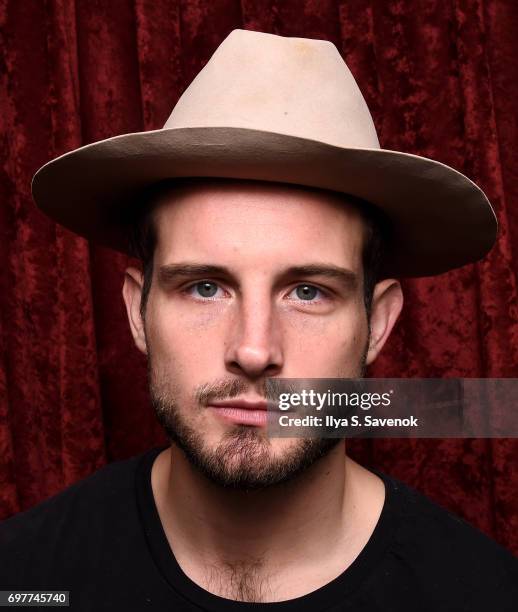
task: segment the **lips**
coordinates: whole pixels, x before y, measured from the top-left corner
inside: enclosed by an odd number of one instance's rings
[[[233,400],[219,401],[214,401],[210,403],[210,406],[218,408],[232,408],[248,410],[262,410],[266,411],[268,407],[268,403],[264,400],[255,401],[244,399],[231,399]]]
[[[261,427],[265,426],[268,422],[267,401],[263,399],[259,400],[241,398],[222,401],[215,401],[210,403],[209,408],[219,417],[228,423],[242,425]]]

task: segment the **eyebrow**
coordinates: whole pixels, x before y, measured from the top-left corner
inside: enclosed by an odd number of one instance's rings
[[[284,280],[295,277],[302,277],[309,278],[318,276],[338,280],[347,290],[354,291],[358,286],[358,275],[351,270],[334,265],[324,264],[308,264],[299,266],[292,266],[282,271],[278,276],[278,280]],[[178,263],[176,264],[166,264],[161,266],[158,271],[158,277],[160,282],[165,284],[169,283],[179,277],[210,276],[219,276],[230,277],[234,276],[228,267],[208,264],[186,263]]]
[[[340,281],[345,288],[351,291],[355,290],[358,286],[358,275],[351,270],[334,265],[310,264],[291,267],[284,271],[281,277],[295,277],[299,276],[308,278],[312,277],[319,276]]]
[[[158,271],[158,277],[160,282],[167,283],[178,277],[207,276],[212,276],[216,275],[221,276],[232,276],[228,268],[221,266],[202,264],[179,263],[177,264],[167,264],[160,267]]]

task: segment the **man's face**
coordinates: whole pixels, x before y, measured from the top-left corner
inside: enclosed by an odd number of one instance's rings
[[[369,329],[363,298],[362,267],[363,221],[355,209],[331,193],[242,181],[206,182],[172,191],[161,198],[153,216],[157,234],[152,283],[146,307],[143,334],[148,360],[151,396],[160,421],[170,437],[206,475],[218,483],[246,489],[288,480],[335,446],[336,440],[267,439],[263,412],[245,409],[264,400],[266,377],[304,378],[361,376],[367,352]]]

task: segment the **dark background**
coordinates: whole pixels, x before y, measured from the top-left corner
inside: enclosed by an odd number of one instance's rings
[[[144,361],[132,344],[120,294],[126,257],[86,243],[44,217],[31,202],[30,181],[35,170],[49,159],[86,143],[122,133],[161,128],[180,94],[229,32],[237,27],[295,36],[331,39],[337,46],[358,81],[373,114],[382,146],[432,157],[459,169],[484,187],[498,214],[500,229],[498,244],[483,262],[434,278],[404,282],[407,306],[394,334],[372,372],[375,376],[434,377],[518,377],[518,311],[516,289],[518,220],[517,105],[518,3],[514,0],[457,1],[391,0],[370,1],[164,0],[0,0],[1,65],[0,70],[0,501],[2,518],[33,505],[111,461],[131,456],[164,440],[147,401]],[[354,442],[350,452],[355,458],[402,478],[518,553],[517,440],[395,440]]]

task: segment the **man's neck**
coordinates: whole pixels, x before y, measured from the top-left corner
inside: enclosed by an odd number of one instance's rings
[[[351,564],[367,542],[378,520],[384,502],[384,486],[380,479],[345,456],[343,441],[303,474],[288,483],[256,491],[237,491],[223,488],[209,481],[191,465],[176,447],[165,450],[157,457],[152,470],[152,486],[158,512],[171,548],[182,570],[195,582],[207,590],[223,597],[245,601],[277,601],[303,595],[322,586],[340,574]]]

